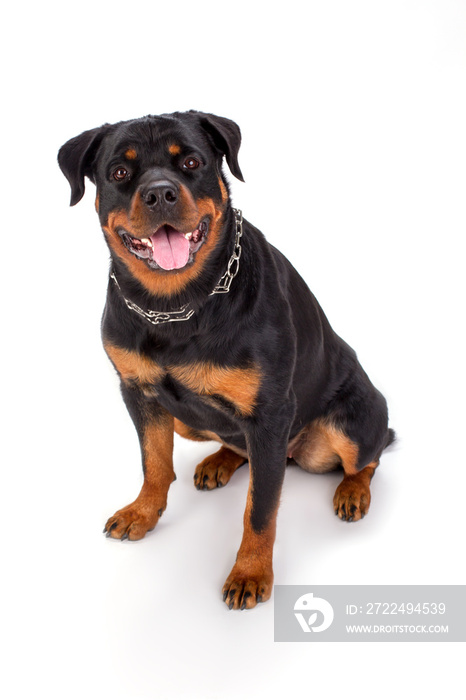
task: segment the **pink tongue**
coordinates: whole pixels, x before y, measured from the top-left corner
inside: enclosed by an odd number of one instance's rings
[[[185,238],[183,233],[179,232],[174,229],[163,226],[150,237],[152,242],[153,247],[152,254],[155,261],[160,267],[166,270],[178,269],[184,267],[187,263],[189,258],[190,248],[189,241]]]

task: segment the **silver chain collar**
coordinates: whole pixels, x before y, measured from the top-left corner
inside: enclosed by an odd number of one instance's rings
[[[138,314],[152,324],[157,325],[165,323],[189,320],[194,315],[195,311],[189,302],[177,310],[165,312],[152,310],[144,310],[123,295],[120,285],[113,271],[110,276],[120,292],[128,308]],[[229,292],[233,280],[239,272],[239,263],[242,251],[240,242],[243,232],[243,219],[241,210],[234,209],[236,231],[234,251],[228,263],[226,271],[217,284],[209,296],[217,294],[224,294]]]

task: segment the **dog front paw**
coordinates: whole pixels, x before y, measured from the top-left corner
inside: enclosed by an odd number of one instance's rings
[[[154,528],[163,512],[162,508],[157,510],[144,508],[135,502],[116,512],[107,522],[104,529],[104,533],[109,537],[123,540],[128,539],[133,541],[142,539],[146,533]]]
[[[241,610],[254,608],[258,603],[267,601],[271,597],[273,581],[273,570],[262,570],[258,569],[257,571],[245,569],[235,564],[223,587],[223,599],[230,609]]]

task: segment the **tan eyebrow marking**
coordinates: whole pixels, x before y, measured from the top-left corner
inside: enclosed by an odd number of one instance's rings
[[[135,149],[133,148],[129,148],[125,153],[125,157],[128,159],[133,160],[137,158],[137,153]]]
[[[175,144],[171,144],[168,149],[170,154],[174,155],[178,155],[181,151],[181,149],[179,145]]]

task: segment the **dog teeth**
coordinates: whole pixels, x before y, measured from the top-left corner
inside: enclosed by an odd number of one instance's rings
[[[204,221],[198,228],[190,232],[184,234],[184,237],[189,241],[196,243],[198,243],[205,234],[207,227]]]
[[[142,240],[141,238],[141,243],[145,244],[144,245],[152,248],[153,247],[152,242],[150,238],[143,238]]]

